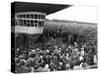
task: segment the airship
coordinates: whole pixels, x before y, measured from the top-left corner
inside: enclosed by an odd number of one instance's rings
[[[11,33],[15,35],[14,36],[12,35],[13,37],[12,38],[16,39],[17,45],[21,45],[20,46],[24,44],[25,45],[27,43],[33,44],[31,43],[33,42],[43,33],[44,29],[44,25],[46,20],[46,16],[56,12],[62,10],[71,6],[71,5],[54,4],[43,3],[39,3],[23,2],[15,2],[11,3]]]

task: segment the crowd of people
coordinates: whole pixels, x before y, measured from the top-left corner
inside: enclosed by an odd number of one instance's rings
[[[51,32],[49,33],[51,34],[45,34],[48,33],[50,32],[45,32],[47,33],[44,33],[45,37],[47,37],[48,42],[45,42],[44,45],[43,44],[41,48],[38,44],[38,43],[34,42],[39,46],[37,46],[33,48],[24,48],[26,47],[20,48],[16,48],[15,53],[15,59],[14,57],[15,65],[15,72],[19,73],[26,72],[40,72],[55,71],[72,70],[79,70],[86,69],[97,68],[97,54],[96,45],[91,44],[88,42],[79,42],[76,40],[75,40],[71,43],[69,43],[73,40],[68,37],[69,38],[68,41],[64,40],[65,38],[63,36],[59,35],[60,36],[55,37],[55,33],[53,36]],[[61,29],[58,33],[60,34],[61,33]],[[64,38],[62,40],[61,36],[62,37]],[[42,43],[44,41],[43,39]],[[43,35],[42,37],[44,37]],[[76,38],[78,38],[77,36]],[[38,41],[40,41],[39,39]]]

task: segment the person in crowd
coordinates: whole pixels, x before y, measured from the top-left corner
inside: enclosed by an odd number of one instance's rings
[[[95,52],[97,51],[95,49],[94,46],[90,46],[92,45],[88,43],[90,42],[80,42],[82,43],[77,42],[78,36],[77,34],[73,35],[69,35],[69,38],[68,35],[67,34],[63,32],[63,34],[62,33],[62,30],[58,30],[57,32],[55,31],[51,32],[50,30],[47,30],[47,32],[45,31],[43,35],[46,39],[45,43],[46,41],[47,44],[49,42],[51,44],[47,46],[46,44],[45,44],[40,48],[39,44],[38,46],[33,48],[34,49],[30,48],[31,49],[26,48],[24,49],[16,48],[16,55],[14,59],[16,64],[16,67],[19,68],[23,69],[23,71],[25,70],[33,72],[41,72],[54,71],[69,70],[86,69],[89,67],[87,66],[97,65],[97,56]],[[60,34],[61,34],[63,35],[61,36],[57,36]],[[64,40],[65,40],[67,39],[67,40],[65,43]],[[48,41],[47,41],[48,38],[50,40]],[[16,72],[20,70],[16,69],[17,70]],[[71,40],[72,38],[72,42],[71,44]],[[63,36],[64,36],[65,37],[61,37]],[[53,39],[50,39],[51,38]],[[68,40],[69,39],[69,42]]]

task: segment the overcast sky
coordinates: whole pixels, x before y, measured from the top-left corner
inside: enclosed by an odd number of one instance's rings
[[[84,6],[73,6],[68,8],[67,8],[63,10],[59,11],[55,13],[53,13],[49,15],[46,16],[46,18],[51,20],[52,19],[56,19],[67,20],[80,21],[84,22],[97,23],[97,8],[96,7]]]

